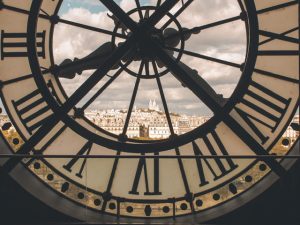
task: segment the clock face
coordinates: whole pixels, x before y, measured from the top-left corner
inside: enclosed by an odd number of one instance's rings
[[[198,214],[200,220],[216,217],[222,213],[208,214],[237,200],[244,202],[251,200],[247,193],[270,176],[281,177],[288,171],[280,159],[272,158],[255,159],[255,155],[288,154],[292,143],[280,151],[274,147],[289,124],[298,106],[299,96],[299,1],[237,0],[226,1],[230,13],[219,14],[220,3],[211,0],[210,10],[206,12],[199,1],[133,1],[127,4],[123,1],[99,0],[94,8],[99,7],[98,17],[76,19],[60,16],[68,2],[61,0],[45,1],[41,0],[31,1],[2,0],[0,4],[1,54],[1,99],[11,123],[15,128],[14,138],[6,138],[11,154],[52,155],[57,157],[35,158],[1,160],[4,170],[17,177],[25,171],[33,181],[30,188],[23,177],[18,179],[27,189],[57,209],[82,219],[81,214],[74,215],[74,210],[91,213],[98,221],[106,217],[165,218]],[[186,129],[173,111],[174,107],[185,112],[189,104],[210,113],[209,118]],[[107,125],[91,116],[93,109],[122,100],[128,105],[125,110],[118,111]],[[145,89],[152,96],[157,96],[162,104],[161,110],[152,101],[150,110],[152,114],[160,115],[161,121],[146,121],[147,112],[135,108],[137,102],[145,100]],[[234,80],[227,91],[217,86],[218,82],[225,83],[226,79]],[[60,52],[54,50],[63,44],[73,46],[72,50]],[[57,34],[64,32],[74,34],[67,41]],[[216,43],[227,33],[225,47]],[[159,128],[160,136],[150,137],[150,132]],[[35,193],[40,184],[47,189],[44,193]],[[61,201],[72,206],[61,208],[56,203]],[[108,122],[109,111],[99,117]],[[115,86],[120,86],[124,92],[116,94]],[[179,95],[184,96],[179,104],[174,100]],[[225,75],[211,79],[214,73]],[[237,41],[240,47],[236,50],[233,46]],[[246,154],[247,158],[233,157]],[[88,14],[83,10],[76,13]],[[232,210],[237,206],[227,206]],[[76,48],[79,42],[82,48]]]

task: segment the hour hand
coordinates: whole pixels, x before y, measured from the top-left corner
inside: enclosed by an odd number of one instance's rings
[[[75,78],[76,74],[81,75],[84,70],[89,70],[98,69],[106,59],[108,55],[112,53],[115,48],[115,47],[111,42],[107,42],[85,57],[81,59],[75,58],[74,59],[74,60],[69,59],[65,59],[57,68],[58,68],[55,74],[59,77],[62,78],[71,79]],[[111,69],[115,69],[115,66],[114,68]]]

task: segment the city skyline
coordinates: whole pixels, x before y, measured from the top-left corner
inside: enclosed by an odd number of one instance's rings
[[[134,107],[132,112],[126,133],[127,137],[132,138],[161,139],[166,139],[171,136],[170,125],[167,120],[166,114],[162,111],[160,107],[155,100],[149,100],[148,108],[140,108]],[[124,126],[128,112],[127,109],[110,109],[106,110],[91,110],[85,112],[85,117],[87,118],[99,127],[113,134],[118,135],[124,132]],[[189,132],[207,122],[211,117],[203,116],[199,116],[193,115],[193,116],[175,113],[170,112],[170,117],[172,125],[173,130],[176,135],[180,135]]]

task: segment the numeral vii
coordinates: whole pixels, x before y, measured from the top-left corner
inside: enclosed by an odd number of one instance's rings
[[[7,57],[27,57],[28,55],[27,42],[27,33],[5,33],[5,31],[1,30],[1,60],[3,60]],[[41,57],[45,58],[45,39],[46,31],[41,32],[37,33],[37,43],[38,56]]]

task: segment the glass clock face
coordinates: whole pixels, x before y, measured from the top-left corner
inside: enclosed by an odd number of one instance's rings
[[[274,147],[289,124],[298,106],[299,96],[299,2],[290,0],[228,0],[221,4],[217,1],[170,1],[116,1],[108,0],[90,1],[93,6],[90,11],[80,8],[72,11],[77,2],[58,0],[46,1],[40,0],[32,1],[2,0],[0,4],[1,54],[1,99],[10,120],[6,125],[7,129],[12,125],[16,128],[13,138],[3,137],[12,154],[48,155],[63,155],[59,158],[13,158],[0,162],[6,171],[17,177],[26,170],[33,183],[27,189],[57,209],[81,219],[80,214],[74,216],[74,210],[88,211],[100,220],[106,215],[114,217],[149,218],[165,218],[198,214],[200,221],[222,215],[220,208],[239,200],[245,203],[251,199],[247,194],[256,184],[273,175],[281,178],[287,171],[281,160],[274,158],[258,160],[250,156],[276,154],[288,154],[292,143],[280,151]],[[201,114],[207,115],[200,123],[195,116],[185,117],[197,121],[191,126],[185,129],[185,122],[177,114]],[[47,190],[44,194],[34,192],[40,184]],[[159,99],[161,108],[153,101],[146,107],[148,99]],[[61,208],[55,202],[61,201],[72,206]],[[244,154],[251,157],[246,158],[230,157]],[[159,115],[160,120],[155,120],[148,115]],[[119,104],[119,110],[107,111]],[[20,177],[20,183],[27,183]],[[75,158],[65,157],[74,154]]]

